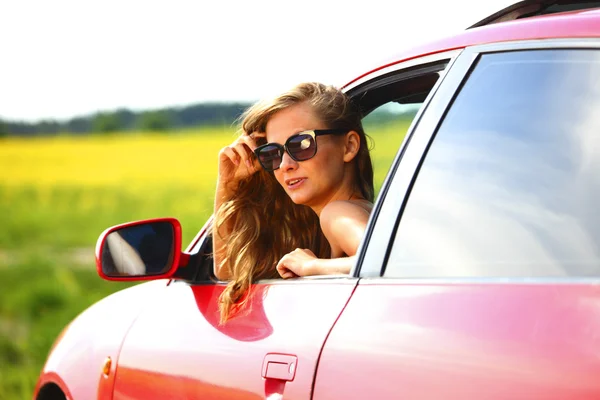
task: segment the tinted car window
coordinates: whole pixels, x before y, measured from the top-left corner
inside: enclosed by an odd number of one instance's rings
[[[390,277],[531,277],[600,276],[600,211],[600,77],[600,50],[529,50],[482,55],[440,125],[421,167],[401,218],[384,275]]]

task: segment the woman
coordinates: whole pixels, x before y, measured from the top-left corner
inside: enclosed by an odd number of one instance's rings
[[[230,280],[221,297],[222,320],[226,319],[234,304],[243,305],[242,298],[255,280],[280,277],[285,278],[310,275],[349,273],[368,220],[374,198],[372,165],[359,112],[344,93],[334,87],[316,83],[303,83],[270,101],[257,102],[242,115],[241,134],[233,143],[220,151],[217,187],[214,206],[215,218],[213,237],[215,276],[221,280]]]

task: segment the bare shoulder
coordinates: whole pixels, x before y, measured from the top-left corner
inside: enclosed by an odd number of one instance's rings
[[[322,229],[329,231],[333,224],[339,225],[337,224],[345,225],[348,223],[367,223],[373,204],[365,200],[337,200],[326,205],[321,212],[320,217],[321,225]]]
[[[367,201],[353,200],[346,201],[335,201],[327,204],[321,212],[320,217],[320,222],[321,228],[331,247],[333,257],[349,256],[354,255],[364,234],[372,207],[372,203]]]

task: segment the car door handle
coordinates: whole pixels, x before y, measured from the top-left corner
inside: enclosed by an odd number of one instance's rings
[[[293,355],[273,353],[268,353],[263,360],[262,373],[262,378],[277,379],[287,381],[293,381],[297,367],[297,356]]]

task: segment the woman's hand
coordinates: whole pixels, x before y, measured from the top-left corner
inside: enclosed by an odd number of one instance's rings
[[[216,214],[223,203],[235,196],[240,181],[249,177],[258,171],[261,167],[253,152],[257,146],[255,140],[259,137],[264,137],[264,134],[256,133],[249,135],[244,134],[237,138],[232,144],[221,149],[219,153],[218,175],[216,191],[214,201],[214,213]],[[222,240],[222,237],[226,237],[231,234],[232,226],[231,220],[222,225],[219,232],[214,231],[213,238],[214,266],[213,268],[215,276],[220,280],[225,280],[230,278],[228,270],[223,264],[226,253],[226,240]]]
[[[260,165],[253,153],[256,146],[255,138],[263,135],[256,133],[249,135],[242,135],[235,140],[232,144],[221,149],[219,153],[218,178],[218,185],[225,188],[229,191],[234,191],[240,181],[249,177],[258,171]]]
[[[281,277],[285,279],[314,274],[314,264],[317,259],[316,255],[311,251],[307,249],[296,249],[282,257],[276,268]]]

